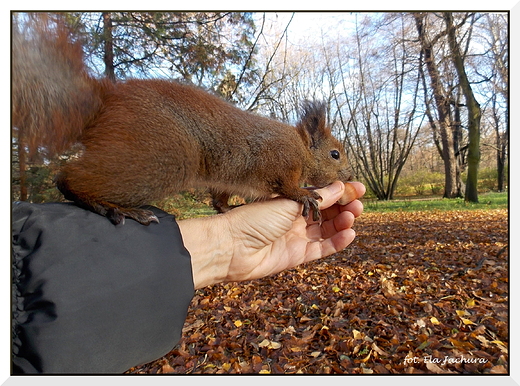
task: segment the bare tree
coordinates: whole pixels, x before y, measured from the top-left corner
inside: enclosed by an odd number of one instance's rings
[[[465,195],[465,200],[471,202],[478,202],[478,192],[477,188],[478,180],[478,170],[480,159],[480,129],[481,111],[480,106],[475,97],[469,80],[466,72],[463,58],[459,44],[456,37],[456,29],[451,12],[444,12],[444,21],[445,19],[451,57],[458,75],[461,88],[465,97],[468,114],[468,130],[469,134],[468,153],[467,157],[468,161],[468,172]],[[471,18],[474,20],[474,13]]]
[[[326,90],[324,76],[325,71],[322,60],[321,45],[318,40],[301,42],[290,46],[288,31],[293,15],[278,28],[270,28],[266,25],[262,38],[263,44],[257,57],[258,68],[261,75],[261,81],[256,87],[251,89],[251,100],[247,105],[249,109],[253,109],[262,114],[277,118],[287,122],[295,122],[298,118],[303,99],[330,102],[330,93]],[[268,20],[264,23],[269,24]]]
[[[411,60],[406,44],[409,27],[401,14],[392,14],[381,20],[375,19],[373,25],[367,17],[357,24],[353,44],[355,52],[342,51],[347,44],[336,43],[335,56],[327,59],[328,76],[333,94],[335,124],[342,128],[342,135],[355,170],[362,176],[370,189],[378,199],[385,200],[392,199],[400,174],[418,134],[422,119],[417,108],[420,80],[417,63]]]
[[[433,133],[433,137],[444,163],[445,179],[445,188],[444,197],[449,198],[461,197],[460,169],[457,158],[460,154],[459,141],[460,122],[454,116],[451,106],[458,107],[457,99],[453,95],[453,90],[447,88],[442,79],[442,75],[439,67],[441,63],[435,58],[435,44],[447,34],[445,29],[435,33],[432,38],[427,19],[427,13],[413,13],[421,49],[421,53],[429,78],[429,88],[426,83],[426,77],[423,72],[423,78],[425,95],[426,111]],[[426,92],[431,89],[437,118],[434,117],[429,97]]]
[[[485,74],[481,74],[482,70],[476,69],[477,74],[488,81],[488,87],[484,91],[486,95],[491,95],[490,101],[491,107],[491,119],[495,134],[495,141],[494,146],[496,154],[497,174],[497,183],[499,192],[505,190],[505,167],[507,160],[508,152],[507,154],[509,134],[509,68],[508,27],[507,14],[494,13],[487,13],[481,27],[482,35],[482,39],[486,47],[487,65],[491,72],[489,75]]]

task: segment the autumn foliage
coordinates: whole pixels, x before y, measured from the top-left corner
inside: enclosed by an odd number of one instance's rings
[[[365,213],[356,221],[357,238],[351,246],[341,253],[262,280],[217,285],[197,291],[190,308],[181,341],[170,353],[154,362],[130,369],[128,373],[166,373],[189,374],[213,373],[396,374],[455,374],[508,373],[508,210],[476,210],[472,211],[453,211]]]

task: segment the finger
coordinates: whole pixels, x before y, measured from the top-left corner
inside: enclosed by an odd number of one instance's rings
[[[315,190],[323,198],[319,203],[320,211],[329,208],[337,202],[341,205],[345,205],[364,195],[366,191],[365,186],[359,182],[349,182],[345,184],[339,181],[337,181],[323,188],[317,189]]]
[[[355,200],[350,203],[344,206],[340,207],[341,212],[342,211],[348,211],[352,213],[356,218],[360,216],[362,213],[364,209],[363,203],[359,200]]]
[[[337,233],[350,228],[354,225],[355,216],[352,212],[348,211],[343,211],[333,218],[329,220],[325,221],[321,224],[321,237],[326,239],[331,237]]]
[[[349,182],[349,184],[353,185],[355,188],[357,192],[357,198],[359,198],[363,197],[366,192],[366,188],[363,183],[356,181],[352,181],[354,182]]]
[[[358,200],[355,200],[346,205],[334,205],[326,209],[321,211],[322,215],[322,221],[324,222],[328,220],[332,220],[336,218],[340,213],[347,211],[351,212],[356,218],[362,214],[363,210],[363,206],[362,202]]]
[[[356,232],[352,229],[346,229],[342,231],[327,239],[322,242],[322,256],[325,257],[343,250],[352,243],[356,236]]]
[[[345,184],[340,181],[335,181],[335,182],[323,188],[316,189],[316,192],[323,198],[319,202],[319,206],[320,210],[326,209],[331,206],[335,203],[344,195],[345,189]]]

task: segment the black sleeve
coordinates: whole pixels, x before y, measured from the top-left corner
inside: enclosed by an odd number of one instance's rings
[[[145,226],[128,219],[124,225],[115,226],[105,218],[67,203],[32,204],[14,203],[12,215],[13,260],[12,264],[12,373],[122,373],[130,368],[159,358],[171,350],[179,340],[189,304],[194,294],[190,255],[184,247],[179,229],[174,217],[151,207],[161,222]]]

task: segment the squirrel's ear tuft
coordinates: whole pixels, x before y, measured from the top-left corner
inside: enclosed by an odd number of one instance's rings
[[[311,147],[316,145],[316,141],[324,135],[327,131],[326,124],[326,106],[324,102],[315,102],[306,100],[302,104],[302,111],[301,118],[297,126],[300,134],[310,140]]]

